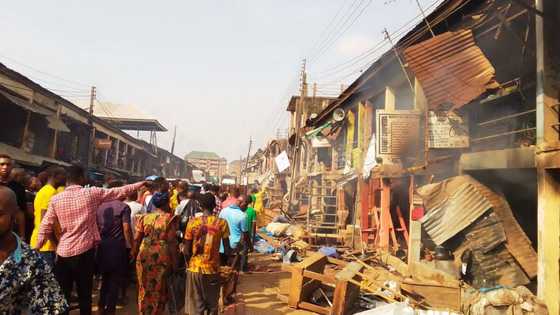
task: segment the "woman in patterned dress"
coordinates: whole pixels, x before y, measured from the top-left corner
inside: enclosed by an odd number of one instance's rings
[[[136,224],[135,247],[132,257],[136,257],[136,266],[138,282],[138,308],[139,314],[160,314],[164,313],[168,296],[166,280],[166,275],[176,267],[177,243],[176,233],[177,227],[177,223],[169,207],[169,194],[166,192],[158,192],[153,195],[152,199],[156,210],[141,217]]]

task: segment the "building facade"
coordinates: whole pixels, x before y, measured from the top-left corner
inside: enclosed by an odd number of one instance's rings
[[[153,174],[171,177],[184,177],[187,173],[187,165],[184,160],[162,149],[153,146],[128,134],[112,121],[93,115],[68,100],[45,88],[23,75],[0,63],[0,104],[2,111],[0,118],[0,153],[8,154],[22,167],[37,173],[54,164],[65,166],[77,164],[87,167],[90,178],[97,181],[102,181],[112,177],[128,180],[136,180]]]
[[[559,253],[559,203],[558,106],[559,102],[558,63],[560,56],[558,41],[552,39],[560,11],[558,1],[536,1],[543,6],[535,10],[510,1],[462,0],[449,0],[443,2],[421,23],[404,36],[314,119],[305,133],[316,141],[326,138],[329,146],[314,149],[323,179],[332,174],[336,182],[346,182],[346,178],[354,178],[349,199],[338,205],[338,212],[349,211],[347,222],[359,222],[364,243],[370,239],[367,229],[377,213],[381,213],[381,222],[389,222],[393,216],[411,218],[405,225],[409,233],[407,246],[409,263],[414,264],[420,260],[422,232],[428,230],[421,221],[413,220],[410,209],[417,201],[414,190],[426,184],[447,181],[458,176],[470,176],[503,197],[517,220],[507,228],[518,224],[522,235],[515,249],[525,247],[523,256],[511,250],[516,260],[513,264],[524,275],[524,283],[534,288],[539,297],[545,301],[551,313],[556,314],[560,310]],[[387,229],[381,224],[375,241],[377,245],[388,239]],[[303,192],[317,174],[311,173],[295,189]],[[332,117],[335,109],[344,110],[344,120],[336,122]],[[389,211],[378,211],[383,206]],[[395,204],[402,205],[397,212]]]
[[[188,162],[192,164],[205,172],[209,179],[212,178],[216,179],[219,182],[224,175],[226,175],[227,169],[227,160],[219,156],[213,152],[196,151],[192,151],[183,158]]]

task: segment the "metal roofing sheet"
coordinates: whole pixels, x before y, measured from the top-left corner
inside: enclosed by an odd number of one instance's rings
[[[424,204],[428,213],[421,221],[428,234],[436,244],[440,245],[458,233],[463,231],[472,242],[480,238],[477,243],[484,248],[483,252],[487,252],[503,239],[503,233],[505,233],[505,246],[515,261],[531,279],[537,275],[537,255],[530,241],[515,218],[509,205],[503,197],[469,176],[457,176],[441,182],[420,187],[417,192],[424,199]],[[481,234],[473,233],[472,226],[469,226],[490,209],[491,209],[499,220],[501,228],[491,235],[486,232]],[[481,221],[477,223],[483,227]]]
[[[409,67],[413,71],[420,82],[430,107],[435,108],[447,102],[452,103],[454,108],[461,107],[479,96],[487,90],[499,86],[495,80],[495,70],[490,62],[475,43],[471,30],[463,30],[455,32],[447,32],[405,49],[404,54]]]
[[[427,215],[422,218],[421,222],[427,233],[437,245],[440,245],[467,227],[482,215],[489,210],[492,206],[479,192],[474,185],[467,180],[466,176],[455,177],[437,184],[424,186],[418,189],[419,194],[423,197],[425,206],[428,212]]]
[[[484,197],[492,204],[493,211],[494,211],[501,221],[507,238],[506,247],[511,254],[523,269],[530,279],[537,276],[538,259],[536,251],[532,247],[531,242],[514,216],[510,207],[506,200],[501,196],[492,191],[487,187],[477,182],[473,182],[473,183]]]
[[[477,220],[462,232],[464,238],[460,245],[454,252],[456,259],[463,257],[464,250],[470,250],[473,255],[472,258],[470,271],[472,275],[472,285],[477,288],[483,286],[491,285],[492,282],[506,286],[513,286],[524,285],[530,282],[528,278],[506,247],[506,237],[503,224],[498,216],[494,211],[491,211]]]
[[[46,118],[48,122],[48,127],[55,130],[63,132],[70,132],[70,130],[66,124],[59,118],[58,118],[55,116],[47,116]]]
[[[22,98],[15,96],[3,91],[0,91],[0,95],[1,95],[12,103],[23,108],[24,109],[38,114],[47,116],[48,115],[52,115],[55,113],[34,103],[30,103],[30,102]]]

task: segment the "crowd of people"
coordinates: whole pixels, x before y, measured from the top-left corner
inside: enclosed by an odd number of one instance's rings
[[[220,298],[220,266],[228,266],[243,273],[248,267],[248,254],[252,249],[257,223],[257,215],[262,209],[262,194],[255,190],[250,194],[242,194],[240,187],[231,187],[227,191],[216,185],[192,185],[183,181],[168,182],[164,177],[151,176],[140,182],[128,184],[118,180],[107,181],[101,188],[89,182],[83,167],[75,165],[65,168],[53,166],[35,176],[29,176],[24,169],[14,167],[14,161],[7,155],[0,155],[0,301],[0,314],[67,314],[76,303],[81,314],[92,314],[92,295],[97,278],[100,284],[97,305],[100,314],[115,314],[117,304],[127,302],[126,289],[136,282],[138,314],[163,314],[169,307],[175,311],[181,308],[187,315],[218,314],[218,302]],[[171,306],[170,299],[174,277],[184,275],[184,299]]]

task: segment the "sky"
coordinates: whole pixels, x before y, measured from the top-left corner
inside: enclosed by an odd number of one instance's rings
[[[176,154],[182,156],[192,150],[213,151],[231,161],[247,154],[249,139],[254,141],[252,152],[276,135],[278,129],[288,129],[288,114],[285,110],[290,96],[298,93],[298,78],[303,58],[307,59],[308,83],[316,82],[319,95],[337,96],[342,84],[348,85],[373,61],[391,46],[384,46],[367,54],[368,50],[385,41],[382,32],[386,27],[390,34],[404,26],[410,27],[419,22],[419,10],[415,0],[219,0],[190,1],[100,0],[94,1],[61,0],[54,1],[12,1],[3,4],[0,14],[0,61],[75,103],[88,104],[90,86],[96,86],[99,100],[120,104],[131,104],[163,123],[171,131],[158,134],[158,145],[170,150],[173,126],[177,126]],[[427,12],[442,0],[420,0],[421,5]]]

